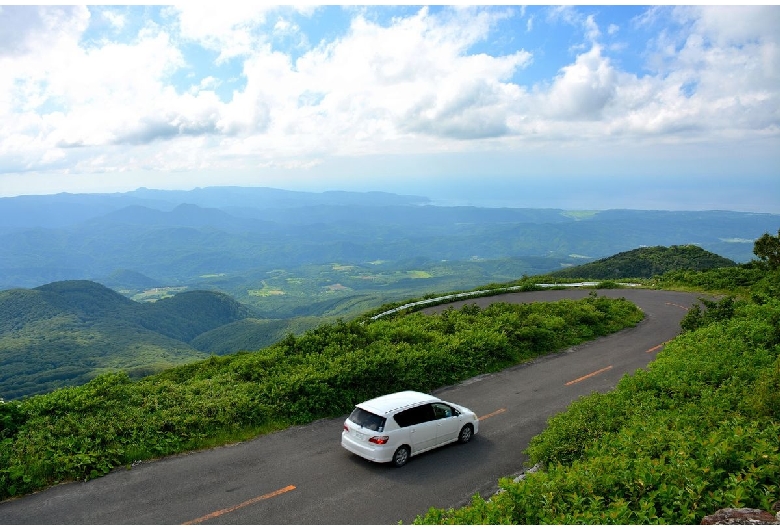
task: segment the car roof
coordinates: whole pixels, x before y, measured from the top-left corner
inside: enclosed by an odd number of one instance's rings
[[[415,391],[403,391],[395,393],[377,397],[359,404],[357,406],[363,409],[376,414],[385,415],[393,411],[408,407],[425,403],[431,403],[440,401],[439,399],[431,395]]]

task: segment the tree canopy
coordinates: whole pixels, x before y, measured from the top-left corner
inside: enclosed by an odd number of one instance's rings
[[[754,253],[759,259],[763,263],[773,270],[780,268],[780,228],[777,236],[773,236],[768,233],[766,233],[756,240],[754,244]]]

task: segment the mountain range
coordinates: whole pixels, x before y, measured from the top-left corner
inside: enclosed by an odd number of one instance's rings
[[[132,192],[107,194],[65,194],[0,198],[0,289],[35,286],[60,280],[89,279],[119,288],[132,286],[111,283],[121,279],[139,287],[185,286],[189,289],[220,289],[251,305],[258,301],[240,294],[275,279],[269,271],[291,271],[284,279],[309,275],[305,267],[338,265],[358,268],[363,278],[411,268],[408,263],[446,263],[454,267],[512,260],[511,274],[540,274],[645,246],[693,244],[739,263],[752,259],[752,241],[766,232],[773,233],[780,224],[780,215],[721,211],[653,211],[617,210],[577,212],[555,209],[530,209],[433,206],[428,198],[381,193],[328,192],[322,193],[295,192],[269,188],[213,187],[182,191],[140,189]],[[507,276],[486,271],[469,281],[474,285],[507,280]],[[440,289],[447,286],[430,280],[423,288]]]
[[[352,317],[387,304],[435,293],[454,292],[558,271],[559,276],[599,277],[610,266],[613,276],[647,276],[673,262],[682,267],[749,262],[753,257],[753,241],[765,233],[776,233],[780,215],[721,211],[648,211],[626,210],[584,211],[436,206],[426,197],[375,192],[296,192],[269,188],[215,187],[180,191],[141,189],[125,193],[0,197],[0,396],[7,399],[44,392],[59,386],[79,384],[106,370],[124,369],[136,377],[206,356],[264,347],[291,333],[306,331],[324,320]],[[646,248],[642,267],[637,256],[604,265],[600,259]],[[679,262],[682,250],[691,245],[710,254]],[[674,259],[657,251],[657,247],[680,246]]]

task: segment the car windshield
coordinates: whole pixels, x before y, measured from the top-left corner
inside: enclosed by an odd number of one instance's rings
[[[364,428],[378,432],[382,432],[385,425],[385,418],[367,411],[356,407],[349,417],[349,420],[358,425]]]

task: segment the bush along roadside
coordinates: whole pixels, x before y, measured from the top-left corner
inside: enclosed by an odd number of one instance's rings
[[[459,509],[433,509],[416,519],[417,524],[696,524],[723,508],[753,508],[769,511],[780,495],[780,300],[754,296],[751,301],[729,299],[714,308],[719,312],[707,318],[696,312],[689,320],[689,330],[668,344],[648,369],[622,379],[613,392],[582,397],[565,412],[552,418],[547,429],[534,438],[527,451],[531,463],[540,464],[541,471],[527,474],[523,481],[500,480],[501,492],[490,499],[473,498],[471,504]]]

